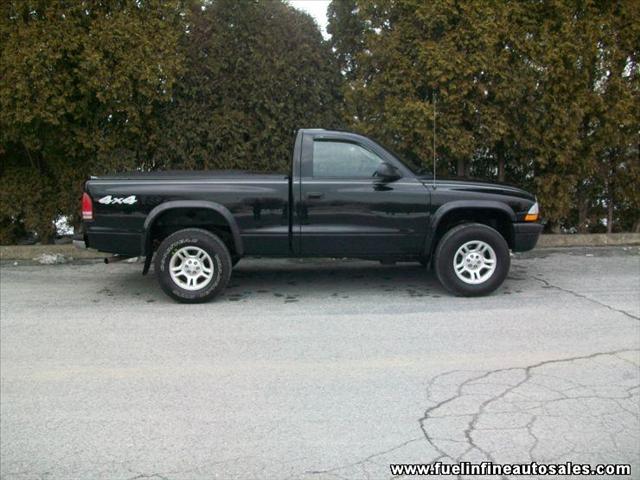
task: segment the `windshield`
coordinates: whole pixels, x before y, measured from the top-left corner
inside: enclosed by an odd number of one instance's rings
[[[400,155],[392,149],[386,145],[378,142],[378,144],[392,156],[402,164],[415,175],[431,175],[431,172],[419,163],[419,159],[418,161],[410,159],[405,156]]]

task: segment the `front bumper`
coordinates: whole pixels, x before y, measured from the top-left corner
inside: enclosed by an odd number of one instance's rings
[[[513,246],[512,250],[515,252],[522,252],[530,250],[534,248],[542,231],[544,226],[538,223],[513,223]]]

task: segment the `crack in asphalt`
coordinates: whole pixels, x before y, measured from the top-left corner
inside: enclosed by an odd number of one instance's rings
[[[371,474],[366,468],[367,464],[377,464],[372,460],[398,450],[410,444],[425,440],[431,449],[436,452],[436,456],[427,462],[432,464],[444,460],[459,464],[466,455],[475,451],[485,457],[485,461],[497,463],[491,451],[478,444],[475,435],[481,431],[513,431],[524,430],[532,441],[527,450],[530,461],[539,461],[536,451],[541,446],[541,440],[536,431],[536,425],[540,417],[533,410],[542,409],[547,417],[556,417],[547,411],[547,405],[562,401],[581,401],[593,399],[613,401],[623,411],[638,418],[640,412],[634,412],[623,405],[622,401],[631,399],[640,394],[640,385],[633,385],[624,390],[626,394],[616,395],[581,394],[573,396],[569,394],[572,390],[583,389],[592,394],[592,388],[577,381],[538,372],[541,368],[552,365],[597,359],[601,357],[612,357],[638,368],[639,364],[622,356],[626,353],[638,353],[640,349],[621,349],[557,359],[545,360],[527,366],[503,368],[478,372],[467,370],[453,370],[439,374],[430,379],[427,385],[427,396],[431,399],[431,390],[440,379],[457,374],[469,374],[473,375],[456,385],[455,393],[429,407],[418,421],[424,436],[412,439],[380,452],[375,453],[357,461],[327,469],[305,471],[304,475],[329,475],[338,478],[350,478],[344,472],[351,468],[357,468],[367,479]],[[436,415],[438,411],[443,409],[462,397],[479,394],[468,393],[464,390],[472,386],[489,386],[501,388],[499,392],[483,400],[472,413],[465,413]],[[501,400],[516,410],[491,410],[490,414],[523,414],[529,417],[524,426],[487,428],[479,427],[479,423],[489,407]],[[430,419],[457,418],[468,419],[463,434],[464,440],[442,437],[430,432],[428,425]],[[524,407],[514,402],[509,402],[504,399],[526,385],[542,388],[557,395],[557,398],[532,401],[533,406]],[[533,376],[554,379],[568,383],[569,387],[565,389],[552,388],[535,381]],[[506,372],[520,373],[519,377],[510,382],[483,382],[498,374]],[[461,454],[453,454],[440,444],[441,440],[466,446]],[[607,433],[613,445],[618,445],[617,436],[626,430],[624,426],[617,431]],[[577,450],[573,447],[557,457],[558,460]],[[586,416],[597,418],[598,414]],[[509,479],[504,475],[503,480]]]
[[[388,454],[412,443],[422,441],[424,437],[416,437],[418,438],[411,439],[401,443],[383,451],[372,454],[358,461],[323,470],[313,470],[305,471],[304,473],[309,475],[328,474],[333,474],[338,471],[348,468],[357,467],[361,467],[367,463],[372,461],[374,458]]]
[[[456,463],[460,462],[463,457],[474,450],[485,456],[487,461],[495,462],[494,458],[489,451],[479,446],[474,438],[474,434],[480,430],[488,430],[478,428],[478,423],[490,405],[497,402],[527,383],[536,384],[530,381],[536,370],[546,366],[577,361],[594,359],[599,357],[612,356],[620,360],[624,360],[637,367],[636,363],[620,357],[622,353],[640,352],[640,349],[621,349],[612,351],[599,352],[587,355],[542,361],[528,366],[504,368],[486,371],[481,374],[468,378],[458,385],[454,394],[436,403],[427,409],[424,414],[419,420],[424,436],[429,445],[440,453],[440,458],[446,458]],[[474,413],[470,414],[450,415],[434,415],[438,410],[467,395],[464,388],[473,385],[488,385],[481,380],[505,372],[522,372],[522,377],[514,383],[505,387],[497,394],[491,396],[482,402]],[[437,444],[439,439],[460,443],[452,439],[444,439],[431,434],[426,426],[429,420],[451,416],[466,417],[471,417],[464,431],[465,442],[468,446],[461,454],[453,456]],[[626,388],[627,396],[585,395],[571,396],[561,391],[556,391],[562,398],[535,401],[537,405],[528,409],[544,408],[546,404],[564,400],[605,399],[614,401],[624,411],[638,417],[638,412],[632,412],[621,404],[619,400],[630,399],[638,394],[633,392],[639,389],[639,384]],[[533,441],[528,450],[531,461],[537,460],[534,453],[539,444],[539,438],[534,432],[534,425],[538,419],[537,415],[517,406],[517,410],[532,416],[523,427],[509,428],[496,428],[490,430],[518,430],[525,429]],[[427,386],[427,396],[431,398],[430,390],[434,387],[436,381],[441,378],[466,371],[455,370],[437,375],[430,380]],[[617,441],[612,439],[613,444],[617,446]],[[621,432],[615,432],[610,434],[614,436]],[[512,410],[503,413],[514,413]],[[491,413],[500,413],[498,410]]]
[[[624,310],[613,307],[605,303],[595,299],[583,294],[577,292],[551,283],[547,280],[543,278],[535,276],[532,276],[533,279],[543,284],[548,288],[552,288],[569,294],[575,297],[586,300],[593,303],[606,308],[611,311],[620,313],[628,317],[637,321],[640,321],[640,317],[634,315]]]
[[[150,479],[169,480],[169,477],[167,477],[158,473],[154,473],[150,474],[140,474],[136,476],[132,477],[126,480],[133,480]]]

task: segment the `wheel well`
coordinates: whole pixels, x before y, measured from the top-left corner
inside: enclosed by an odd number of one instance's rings
[[[511,219],[507,213],[495,209],[473,208],[459,208],[446,213],[440,220],[437,226],[431,245],[431,254],[440,240],[449,229],[464,223],[478,223],[486,225],[493,228],[501,234],[506,241],[510,248],[513,248],[513,232],[511,227],[512,223]]]
[[[160,243],[167,237],[176,231],[188,228],[201,228],[217,235],[225,244],[229,251],[232,255],[237,253],[231,228],[226,218],[221,214],[212,209],[207,208],[189,207],[176,207],[161,213],[153,222],[150,228],[149,241],[150,239],[152,251],[155,251]]]

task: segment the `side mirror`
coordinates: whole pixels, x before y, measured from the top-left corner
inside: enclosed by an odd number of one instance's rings
[[[397,168],[390,164],[386,162],[381,162],[374,174],[374,177],[378,177],[384,181],[393,181],[401,178],[401,175]]]

